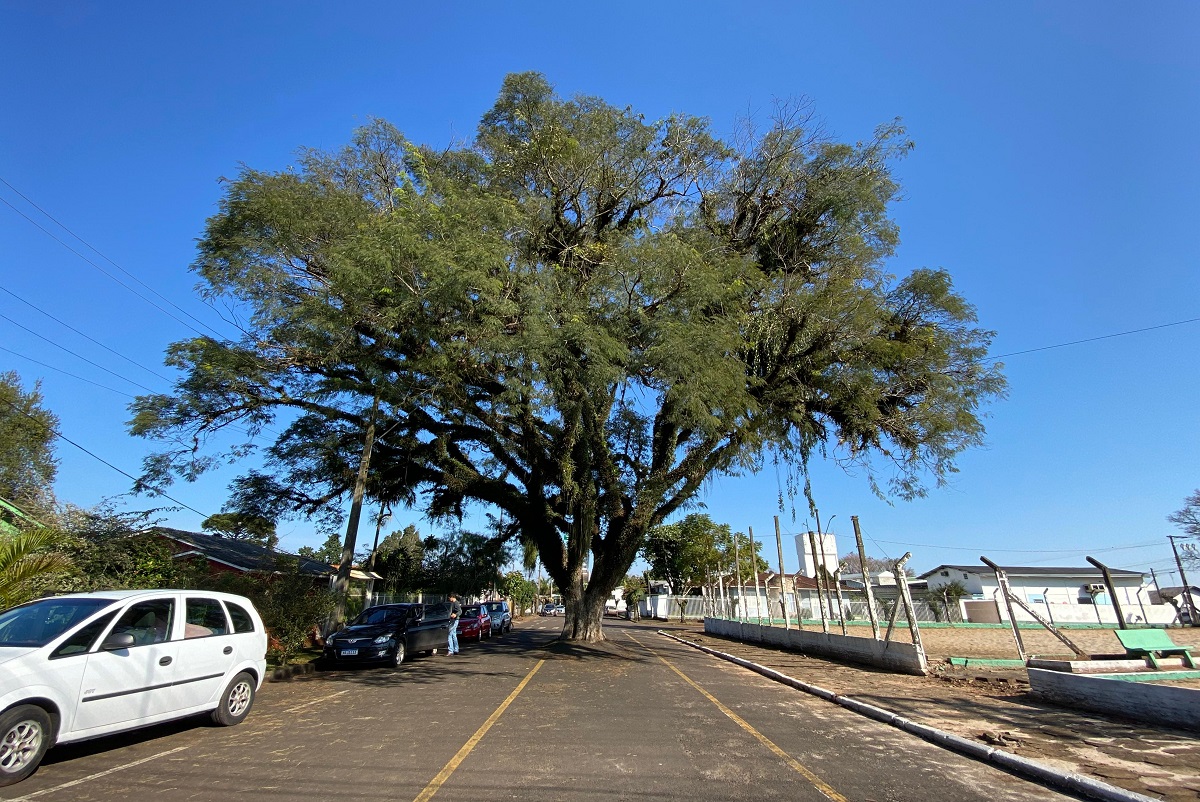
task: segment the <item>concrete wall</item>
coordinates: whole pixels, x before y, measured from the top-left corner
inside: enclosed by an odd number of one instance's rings
[[[893,641],[887,644],[868,637],[843,636],[839,634],[825,634],[819,631],[791,629],[739,622],[735,620],[705,618],[705,633],[743,641],[763,643],[807,654],[879,667],[900,673],[925,675],[925,666],[913,644]]]
[[[1109,604],[1078,604],[1070,601],[1063,595],[1056,596],[1052,590],[1049,596],[1049,603],[1026,601],[1040,615],[1056,624],[1117,624],[1117,619],[1114,607]],[[1128,623],[1167,625],[1177,621],[1177,611],[1169,604],[1152,605],[1148,603],[1143,592],[1140,605],[1135,595],[1132,602],[1122,601],[1122,610]],[[990,615],[980,613],[994,605],[998,606],[999,621],[1008,622],[1007,609],[996,592],[994,601],[990,598],[985,600],[959,599],[960,608],[965,620],[974,623],[989,623],[998,620]],[[1029,613],[1014,604],[1014,611],[1019,622],[1031,622],[1035,620]],[[1137,589],[1118,588],[1119,592],[1128,590],[1131,597]],[[1021,593],[1027,600],[1029,595],[1014,587],[1014,592]]]
[[[1146,682],[1131,682],[1115,679],[1028,668],[1031,693],[1049,701],[1066,706],[1116,715],[1146,723],[1200,730],[1200,690]]]

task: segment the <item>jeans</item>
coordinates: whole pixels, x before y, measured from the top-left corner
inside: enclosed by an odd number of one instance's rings
[[[457,620],[451,623],[448,633],[448,638],[447,651],[451,654],[458,654],[459,648],[457,633],[458,625]]]

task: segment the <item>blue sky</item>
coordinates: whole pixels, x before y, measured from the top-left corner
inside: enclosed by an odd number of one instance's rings
[[[849,140],[868,138],[876,125],[902,117],[917,148],[898,168],[906,198],[894,210],[903,241],[891,270],[944,266],[996,336],[994,354],[1006,354],[1200,317],[1195,233],[1200,200],[1200,49],[1195,46],[1200,7],[1192,3],[794,3],[454,4],[451,12],[386,3],[214,2],[185,7],[143,2],[49,4],[0,0],[0,109],[0,198],[92,260],[91,265],[0,202],[0,352],[0,369],[37,379],[66,436],[132,474],[153,446],[126,434],[128,395],[166,388],[163,348],[203,326],[229,331],[192,293],[194,242],[221,194],[217,179],[240,168],[283,169],[300,147],[337,148],[369,117],[386,117],[414,140],[438,145],[469,137],[509,71],[541,70],[563,94],[590,93],[655,117],[678,111],[710,117],[717,131],[729,132],[741,116],[767,113],[776,99],[808,96],[830,135]],[[1011,396],[991,408],[987,447],[965,454],[953,484],[917,502],[888,504],[873,498],[864,479],[828,465],[813,466],[814,491],[822,513],[842,535],[859,515],[873,555],[894,557],[909,549],[919,571],[943,563],[975,563],[981,553],[1009,565],[1081,565],[1089,553],[1116,567],[1171,571],[1166,517],[1200,482],[1196,360],[1200,322],[1005,358]],[[781,479],[771,468],[757,477],[711,480],[702,502],[716,520],[769,536]],[[66,443],[60,443],[59,497],[82,506],[128,491],[130,480]],[[205,514],[220,509],[233,466],[171,493]],[[284,548],[320,543],[310,525],[283,523]],[[103,260],[19,196],[17,190],[120,266]],[[780,515],[785,533],[808,528],[800,505]],[[115,350],[118,357],[17,300],[14,294]],[[202,516],[185,509],[167,516],[175,526],[197,529]],[[415,512],[396,518],[430,530]],[[133,498],[132,509],[160,502]]]

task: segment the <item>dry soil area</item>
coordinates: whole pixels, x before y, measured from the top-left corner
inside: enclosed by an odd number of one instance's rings
[[[932,666],[931,677],[912,677],[838,663],[776,649],[708,636],[697,626],[673,627],[671,633],[770,667],[801,680],[894,711],[939,728],[1003,748],[1008,751],[1098,779],[1123,788],[1167,800],[1200,800],[1200,740],[1195,733],[1126,722],[1056,707],[1030,697],[1024,668],[955,668],[944,661],[949,656],[1015,658],[1011,634],[1001,630],[959,629],[931,629],[921,631]],[[1113,653],[1114,634],[1104,630],[1075,630],[1068,635],[1088,652]],[[1050,636],[1030,630],[1026,642],[1032,652],[1043,654],[1071,653]],[[1002,640],[1008,636],[1008,652]]]

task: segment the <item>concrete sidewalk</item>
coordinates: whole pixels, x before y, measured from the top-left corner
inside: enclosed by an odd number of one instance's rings
[[[1169,800],[1200,800],[1200,740],[1186,731],[1121,722],[1052,706],[1030,697],[1024,668],[963,668],[934,663],[932,677],[903,676],[705,635],[699,625],[670,625],[672,634],[763,665],[803,681],[893,711],[919,722],[1136,792]],[[644,626],[664,628],[661,622],[642,622]]]

